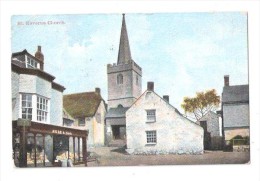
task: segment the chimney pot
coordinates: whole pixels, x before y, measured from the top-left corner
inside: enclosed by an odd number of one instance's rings
[[[224,78],[224,86],[229,86],[229,75],[225,75]]]
[[[35,56],[39,61],[40,59],[40,69],[43,70],[44,68],[44,56],[42,52],[41,51],[41,46],[39,46],[38,45],[37,50],[35,54]]]
[[[38,46],[38,51],[41,52],[41,46]]]
[[[101,91],[100,88],[95,88],[95,93],[100,94]]]
[[[165,101],[169,103],[169,95],[164,95],[163,98]]]
[[[147,82],[147,90],[152,91],[154,91],[154,82]]]

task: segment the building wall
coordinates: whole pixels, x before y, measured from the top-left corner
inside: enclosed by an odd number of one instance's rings
[[[141,71],[133,61],[128,64],[112,65],[108,65],[107,69],[108,77],[108,109],[113,107],[114,108],[118,106],[120,104],[124,107],[130,107],[133,103],[141,94],[141,89],[142,83],[141,85],[142,80],[141,76],[142,72]],[[123,84],[117,84],[117,76],[120,74],[124,75],[123,76]],[[137,86],[135,81],[138,74],[139,74],[139,82],[140,82]],[[125,98],[123,99],[117,100],[120,98]]]
[[[223,107],[223,116],[224,128],[233,127],[249,126],[249,104],[224,104]]]
[[[207,131],[210,132],[211,136],[211,137],[216,136],[220,136],[219,123],[219,116],[217,114],[210,112],[209,113],[205,115],[202,119],[199,120],[202,121],[207,121]]]
[[[104,101],[102,101],[99,106],[97,111],[95,115],[94,128],[94,132],[93,134],[94,138],[94,142],[95,146],[104,146],[105,140],[105,117],[106,111],[105,106],[103,102]]]
[[[224,131],[225,136],[225,140],[230,140],[236,136],[239,135],[243,137],[251,135],[250,134],[249,127],[245,128],[226,128]]]
[[[22,93],[34,93],[38,92],[36,90],[36,76],[34,75],[20,74],[19,85],[19,92]]]
[[[97,110],[95,115],[92,117],[86,117],[85,120],[85,127],[81,127],[89,131],[87,145],[90,147],[104,146],[105,142],[105,117],[106,111],[104,103],[102,100]]]
[[[63,116],[63,112],[62,108],[63,102],[63,93],[57,90],[53,89],[51,89],[51,93],[50,106],[50,124],[62,126],[63,122],[62,118]]]
[[[12,96],[12,120],[17,120],[19,117],[19,104],[20,100],[19,91],[19,74],[18,74],[14,72],[13,71],[11,76]]]
[[[152,92],[149,96],[146,96],[147,91],[126,113],[126,124],[127,150],[129,153],[140,154],[165,154],[169,153],[184,154],[199,154],[203,153],[203,128],[187,119],[182,116],[176,112],[174,108],[161,98]],[[157,131],[157,143],[154,145],[150,145],[146,143],[146,131],[153,131],[153,130]],[[156,122],[150,123],[146,123],[147,117],[146,113],[146,109],[156,109]]]
[[[94,146],[94,133],[93,135],[94,131],[94,126],[95,118],[93,117],[86,117],[85,120],[85,126],[84,128],[89,131],[87,143],[87,146]]]
[[[62,125],[62,118],[63,110],[62,112],[63,99],[62,97],[63,93],[57,90],[53,89],[52,88],[52,83],[46,80],[41,78],[34,75],[20,74],[20,75],[14,72],[12,72],[12,90],[13,112],[13,120],[17,120],[21,116],[20,103],[20,93],[28,93],[46,98],[49,100],[49,106],[48,111],[49,115],[48,118],[47,123],[55,125]],[[36,115],[37,113],[36,108],[37,110],[37,102],[36,97],[33,97],[33,117],[32,121],[36,121],[37,117]]]
[[[133,95],[135,98],[139,98],[141,96],[142,92],[142,79],[141,75],[137,74],[134,70],[132,74],[133,86]],[[136,77],[138,77],[138,85],[136,82]]]

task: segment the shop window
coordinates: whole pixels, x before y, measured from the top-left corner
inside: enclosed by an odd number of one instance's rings
[[[45,154],[45,166],[52,166],[53,156],[53,136],[49,135],[45,135],[45,148],[44,146]]]
[[[34,134],[30,133],[28,133],[27,136],[27,142],[26,146],[27,156],[27,167],[35,167],[35,161],[34,163],[35,154],[35,150],[34,148],[35,144],[34,139]]]
[[[44,148],[43,141],[44,137],[40,134],[37,134],[36,137],[36,163],[37,167],[43,167],[44,165]]]

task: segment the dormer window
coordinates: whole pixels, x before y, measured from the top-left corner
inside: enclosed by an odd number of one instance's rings
[[[117,84],[123,84],[123,75],[122,74],[118,74],[117,77]]]
[[[38,62],[35,60],[27,56],[26,67],[29,68],[38,68]]]

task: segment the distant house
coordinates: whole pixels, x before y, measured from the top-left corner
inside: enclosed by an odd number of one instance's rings
[[[216,113],[212,111],[210,111],[205,115],[197,122],[204,130],[204,149],[214,149],[212,150],[218,149],[222,149],[222,136],[221,136],[219,120],[220,116]]]
[[[169,97],[165,96],[162,98],[154,92],[154,86],[153,82],[148,82],[147,90],[140,96],[137,100],[126,112],[126,126],[127,148],[127,152],[131,154],[165,154],[169,153],[180,154],[202,154],[204,149],[203,148],[203,135],[204,133],[203,128],[190,120],[186,118],[175,108],[169,104]]]
[[[224,76],[224,85],[222,95],[222,108],[223,134],[225,142],[225,144],[228,144],[229,140],[230,140],[236,136],[240,136],[245,137],[249,136],[249,85],[238,85],[230,86],[229,83],[229,76],[227,75],[228,76]]]
[[[72,94],[64,95],[63,98],[63,106],[65,111],[64,112],[66,116],[66,112],[67,114],[67,121],[65,115],[64,118],[64,122],[65,124],[69,124],[74,118],[74,122],[73,125],[77,127],[83,128],[89,130],[88,141],[88,146],[102,146],[104,145],[105,137],[105,125],[104,123],[106,111],[106,106],[104,101],[100,94],[100,89],[96,88],[94,92],[87,92]]]

